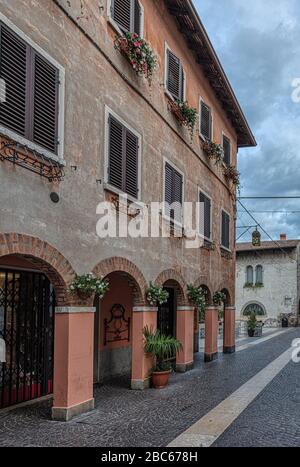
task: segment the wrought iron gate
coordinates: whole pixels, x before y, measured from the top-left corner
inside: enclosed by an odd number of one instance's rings
[[[176,324],[175,320],[176,316],[175,293],[175,289],[171,288],[165,288],[169,293],[169,297],[167,303],[159,306],[158,310],[157,323],[157,327],[160,331],[162,333],[168,336],[176,336]]]
[[[0,365],[0,408],[37,398],[52,393],[53,385],[53,356],[55,295],[54,290],[46,276],[40,273],[11,270],[0,268],[0,338],[4,339],[6,346],[6,363]]]

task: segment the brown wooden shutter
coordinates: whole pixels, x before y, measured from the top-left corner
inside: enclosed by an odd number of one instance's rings
[[[184,99],[184,94],[185,80],[184,71],[182,66],[180,63],[180,89],[179,100],[183,101]]]
[[[108,175],[108,182],[113,186],[121,190],[123,189],[123,130],[123,126],[114,118],[111,115],[109,118],[109,145],[108,150],[109,154]]]
[[[54,153],[57,153],[57,135],[58,99],[58,89],[59,83],[58,70],[46,60],[34,52],[33,62],[34,60],[34,75],[33,128],[33,142],[34,142]]]
[[[6,102],[0,104],[0,124],[24,137],[26,136],[26,93],[27,45],[16,35],[2,24],[0,26],[1,30],[0,63],[0,78],[4,80],[6,85]]]
[[[126,152],[125,175],[125,186],[123,190],[128,194],[136,198],[138,197],[138,160],[139,142],[137,136],[135,135],[127,129],[125,129],[126,133]]]
[[[212,125],[211,114],[211,110],[202,100],[201,103],[201,126],[200,131],[201,129],[201,135],[207,139],[207,140],[211,140],[211,131]]]
[[[223,135],[223,144],[224,156],[224,160],[225,164],[230,165],[231,159],[231,144],[230,139]]]
[[[201,192],[200,195],[200,203],[203,203],[201,207],[204,211],[204,223],[203,230],[202,232],[207,239],[211,239],[211,201],[205,194]]]
[[[141,34],[141,7],[139,1],[140,0],[134,0],[134,32],[140,36]]]
[[[222,238],[221,240],[222,246],[229,249],[230,245],[230,218],[228,214],[226,212],[222,211]]]
[[[165,210],[165,214],[172,219],[176,220],[178,222],[182,222],[182,208],[179,210],[174,212],[174,209],[170,209],[171,205],[176,202],[182,205],[182,188],[183,180],[182,175],[173,168],[170,164],[166,163],[165,168],[165,202],[168,203]]]
[[[167,53],[167,88],[170,93],[174,99],[181,100],[182,96],[182,82],[181,78],[182,68],[179,60],[168,48]]]
[[[111,13],[114,20],[124,32],[134,32],[131,30],[132,18],[132,1],[130,0],[112,0],[112,11]]]

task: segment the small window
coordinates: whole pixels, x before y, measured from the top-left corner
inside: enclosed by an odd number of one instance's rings
[[[111,0],[111,17],[118,25],[123,32],[134,32],[140,36],[142,33],[142,10],[140,2],[137,0]]]
[[[55,155],[58,153],[58,145],[59,81],[59,70],[17,34],[0,21],[0,78],[6,83],[6,100],[0,105],[0,125]]]
[[[221,227],[221,246],[227,249],[231,248],[230,247],[230,218],[229,214],[222,210]]]
[[[247,285],[251,285],[252,287],[253,283],[253,267],[251,266],[247,266],[246,271],[246,283]]]
[[[165,165],[165,215],[169,218],[179,223],[182,223],[182,213],[183,191],[183,176],[172,166],[166,162]]]
[[[184,101],[184,73],[183,68],[181,62],[174,53],[167,49],[166,58],[166,86],[168,91],[175,100]]]
[[[205,104],[203,100],[201,100],[200,103],[200,133],[203,138],[210,141],[212,140],[212,115],[211,108],[207,105]]]
[[[211,212],[211,199],[206,195],[202,192],[201,191],[199,195],[200,209],[200,234],[204,236],[207,240],[211,240],[211,219],[212,221]]]
[[[138,170],[139,148],[139,138],[123,124],[110,114],[107,122],[109,126],[108,131],[108,183],[114,187],[135,198],[138,198]]]
[[[256,268],[256,284],[258,285],[262,285],[263,283],[263,267],[261,265],[257,265]]]
[[[229,138],[227,136],[223,135],[223,144],[224,158],[224,162],[226,165],[230,165],[231,159],[231,142]]]

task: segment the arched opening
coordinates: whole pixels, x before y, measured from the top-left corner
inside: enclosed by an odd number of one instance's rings
[[[198,338],[198,346],[200,353],[204,352],[205,346],[205,311],[199,313],[198,309],[196,311],[197,315],[196,317],[198,321],[198,336],[194,336]],[[202,284],[200,286],[204,293],[205,297],[206,306],[209,306],[212,302],[212,298],[210,289],[206,286],[206,285]]]
[[[0,365],[0,408],[39,398],[53,393],[54,332],[55,308],[57,302],[64,294],[65,285],[63,280],[50,264],[39,258],[28,255],[12,254],[0,257],[0,334],[5,350],[5,362]]]
[[[163,288],[167,291],[169,295],[168,300],[165,304],[158,306],[157,323],[157,329],[163,334],[170,336],[176,337],[176,314],[178,298],[178,284],[172,280],[168,280],[163,284]]]
[[[223,346],[224,348],[224,343],[226,331],[227,322],[225,318],[225,308],[230,305],[231,301],[230,295],[228,289],[224,288],[220,291],[225,295],[225,299],[220,306],[219,311],[219,328],[218,343],[218,347],[222,348]]]

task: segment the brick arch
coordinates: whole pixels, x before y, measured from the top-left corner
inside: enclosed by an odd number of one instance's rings
[[[197,280],[195,281],[194,286],[197,287],[201,287],[205,288],[208,292],[208,305],[211,305],[212,303],[213,289],[214,291],[211,281],[204,276],[199,276]]]
[[[161,287],[168,283],[176,286],[177,292],[177,301],[179,306],[186,306],[189,302],[187,296],[187,285],[184,279],[181,274],[171,268],[160,273],[156,279],[154,283]]]
[[[69,262],[56,248],[37,237],[30,236],[25,234],[11,233],[0,233],[0,257],[11,255],[22,257],[28,261],[46,275],[52,284],[55,290],[57,303],[59,306],[68,305],[72,300],[71,296],[67,293],[68,285],[75,276],[75,271]]]
[[[148,286],[143,274],[136,265],[127,259],[122,257],[112,257],[103,260],[94,267],[93,272],[96,276],[100,276],[105,277],[114,272],[122,272],[126,274],[128,279],[129,283],[133,288],[134,300],[135,305],[145,305],[146,301],[145,297]]]

